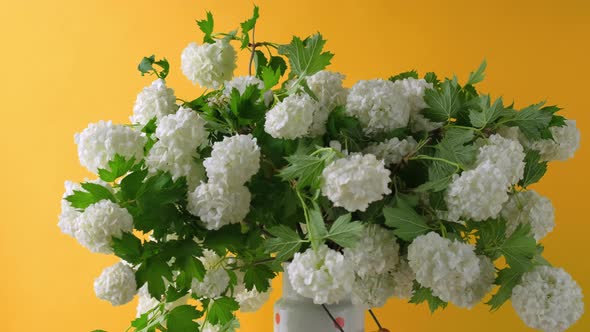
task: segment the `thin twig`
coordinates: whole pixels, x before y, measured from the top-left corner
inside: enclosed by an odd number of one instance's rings
[[[382,326],[376,316],[372,310],[373,309],[368,309],[369,312],[379,329],[379,330],[383,329]]]
[[[251,56],[250,55],[249,66],[249,76],[252,76],[252,67],[256,49],[257,46],[255,42],[255,26],[256,28],[255,24],[252,29]]]
[[[344,332],[343,328],[340,325],[336,320],[329,310],[328,309],[325,304],[322,304],[322,306],[325,311],[333,322],[335,326],[340,330],[338,331]]]

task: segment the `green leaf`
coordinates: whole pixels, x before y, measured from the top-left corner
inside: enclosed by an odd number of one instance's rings
[[[276,251],[276,259],[282,261],[288,260],[293,256],[295,252],[299,251],[303,242],[304,242],[294,230],[284,225],[279,225],[268,229],[268,233],[276,237],[266,240],[265,245],[266,251],[271,253]]]
[[[437,76],[434,72],[429,72],[425,74],[424,78],[426,82],[431,83],[432,83],[434,87],[438,87],[440,83]]]
[[[281,77],[285,73],[287,69],[287,65],[283,57],[279,56],[271,56],[268,66],[269,67],[276,71],[279,69]]]
[[[230,109],[239,120],[246,119],[255,122],[263,118],[265,113],[265,107],[263,103],[259,101],[262,92],[259,90],[257,85],[248,85],[242,94],[235,88],[232,89],[230,100]]]
[[[72,195],[67,196],[65,199],[70,203],[72,207],[79,209],[85,209],[89,206],[98,202],[105,199],[110,200],[114,202],[116,201],[114,195],[108,189],[101,185],[92,183],[82,183],[81,186],[83,190],[74,190]]]
[[[311,75],[322,70],[330,64],[333,54],[329,52],[321,52],[326,42],[320,33],[317,33],[303,40],[298,37],[293,37],[291,43],[286,45],[281,45],[279,48],[279,54],[287,56],[289,60],[291,71],[292,72],[300,77]]]
[[[543,134],[547,129],[553,117],[553,109],[541,108],[544,104],[544,102],[532,105],[531,105],[517,112],[506,113],[505,118],[500,121],[508,126],[517,126],[528,139],[537,140],[543,138]]]
[[[214,22],[213,16],[211,12],[207,11],[206,16],[207,14],[207,18],[204,20],[197,20],[197,24],[202,32],[205,34],[203,39],[204,43],[212,43],[216,42],[212,39],[211,35],[213,34]]]
[[[130,201],[135,199],[140,187],[142,186],[144,180],[148,173],[148,168],[130,173],[121,180],[120,185],[120,193],[122,198],[127,201]]]
[[[168,76],[170,67],[168,61],[164,58],[156,61],[155,54],[151,56],[142,58],[138,66],[138,69],[141,73],[143,77],[146,74],[155,75],[159,78],[164,79]],[[160,70],[153,68],[154,64],[161,68]]]
[[[191,256],[186,256],[177,258],[178,262],[174,265],[180,266],[183,272],[183,287],[190,287],[193,279],[196,279],[202,282],[206,272],[204,265],[198,258]]]
[[[443,309],[447,307],[447,302],[443,301],[439,298],[433,295],[430,288],[423,287],[416,283],[415,282],[413,294],[408,303],[419,304],[426,301],[432,314],[438,309]]]
[[[357,118],[346,115],[344,107],[337,107],[329,115],[326,127],[331,140],[336,140],[342,143],[343,148],[346,149],[350,152],[360,152],[363,148],[362,144],[364,135],[362,127],[358,119]]]
[[[455,81],[447,80],[440,85],[440,89],[426,89],[424,99],[429,108],[422,110],[422,114],[429,119],[436,122],[444,122],[456,116],[461,108],[459,96],[459,88]]]
[[[239,309],[239,304],[232,298],[223,296],[211,301],[207,316],[207,320],[211,325],[225,324],[229,322],[233,319],[233,312]]]
[[[244,283],[247,290],[252,290],[255,286],[257,291],[264,292],[268,290],[270,286],[270,281],[274,278],[275,274],[267,265],[261,264],[255,265],[250,265],[246,267],[244,275]]]
[[[493,260],[496,260],[501,255],[500,248],[506,240],[506,221],[502,219],[489,219],[489,220],[478,222],[468,223],[469,228],[476,229],[475,236],[477,237],[476,248],[477,253],[481,255],[485,255],[489,257]]]
[[[199,324],[193,320],[202,317],[203,313],[197,310],[194,306],[190,305],[182,305],[173,309],[168,313],[168,317],[166,322],[167,332],[193,332],[199,330]]]
[[[240,24],[242,33],[242,40],[241,49],[243,49],[247,48],[250,42],[250,39],[248,33],[252,30],[253,30],[259,17],[259,7],[255,5],[253,10],[253,14],[251,18],[245,21]]]
[[[494,103],[494,104],[490,106],[490,95],[483,95],[478,98],[478,109],[470,109],[469,114],[469,118],[472,125],[477,128],[484,128],[498,119],[502,113],[504,108],[502,98],[498,98]]]
[[[279,81],[281,76],[280,71],[280,69],[273,70],[271,67],[265,67],[262,69],[261,78],[264,83],[264,88],[265,90],[269,90],[276,85]]]
[[[172,272],[168,264],[160,256],[153,256],[142,263],[136,273],[136,277],[138,288],[147,282],[148,284],[148,290],[151,296],[158,299],[165,293],[166,287],[164,279],[171,281],[172,279]]]
[[[113,244],[113,248],[115,255],[128,262],[133,264],[137,264],[141,262],[142,256],[142,247],[141,240],[132,234],[133,233],[123,232],[121,238],[114,237],[112,238]]]
[[[495,284],[501,286],[498,290],[486,304],[491,306],[490,310],[496,310],[500,308],[507,300],[511,298],[513,289],[520,281],[523,273],[510,268],[506,268],[499,271],[496,279]]]
[[[435,180],[429,181],[426,182],[413,189],[413,191],[418,192],[439,192],[445,190],[448,186],[452,180],[452,176],[450,175],[448,176],[442,177]]]
[[[316,250],[320,246],[327,234],[327,229],[323,217],[321,213],[318,209],[310,209],[308,212],[310,221],[309,219],[308,231],[307,235],[308,239],[311,243],[313,249]]]
[[[524,174],[523,178],[518,184],[524,188],[525,188],[539,181],[543,177],[547,170],[547,162],[540,162],[540,153],[535,150],[528,150],[524,159],[525,163]]]
[[[531,228],[530,224],[520,224],[511,236],[506,239],[499,249],[501,253],[505,256],[507,264],[514,270],[520,272],[527,272],[532,268],[533,264],[532,260],[535,256],[537,251],[535,238],[531,234]]]
[[[108,169],[99,169],[98,172],[99,176],[103,181],[108,182],[114,182],[118,178],[124,175],[132,169],[135,164],[135,158],[131,157],[129,160],[117,153],[112,160],[108,162]]]
[[[339,217],[335,220],[325,238],[334,242],[340,246],[344,248],[350,248],[355,246],[362,235],[364,227],[360,221],[351,221],[352,218],[350,213],[339,216]]]
[[[398,204],[398,207],[384,207],[383,212],[385,219],[385,223],[387,226],[395,228],[394,233],[396,236],[405,241],[411,241],[418,236],[426,233],[431,230],[424,218],[415,212],[415,210],[410,207],[403,204]]]
[[[487,66],[487,63],[485,59],[484,59],[476,71],[470,73],[469,78],[466,84],[469,85],[473,85],[478,83],[484,80],[485,76],[485,70]]]
[[[256,50],[254,56],[254,62],[256,70],[256,76],[260,78],[262,78],[262,70],[267,67],[268,63],[268,61],[266,57],[262,51],[258,50]]]
[[[394,82],[398,80],[402,80],[404,79],[411,78],[418,79],[418,74],[416,70],[410,70],[412,71],[403,72],[394,76],[391,76],[388,80],[392,82]]]
[[[325,153],[313,155],[303,154],[295,154],[285,158],[289,162],[288,166],[279,172],[279,176],[284,180],[288,181],[293,180],[297,180],[297,187],[301,189],[307,187],[311,187],[313,190],[319,188],[321,180],[321,174],[327,163],[333,159],[335,155],[334,151],[329,151]]]

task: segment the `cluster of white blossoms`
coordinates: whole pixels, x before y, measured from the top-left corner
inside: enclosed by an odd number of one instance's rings
[[[112,266],[105,268],[99,277],[95,279],[94,286],[95,293],[98,298],[108,301],[114,306],[122,305],[131,301],[137,292],[137,287],[134,270],[129,266],[123,262],[119,262]]]
[[[234,71],[236,67],[237,54],[233,47],[226,41],[222,40],[218,40],[214,43],[207,43],[200,45],[194,42],[189,44],[183,51],[181,55],[181,69],[184,75],[195,84],[201,85],[202,87],[216,89],[221,86],[223,82],[231,80]]]
[[[203,162],[209,181],[201,184],[189,193],[187,208],[189,212],[198,217],[204,222],[207,229],[216,230],[227,224],[238,223],[242,221],[249,211],[251,195],[249,191],[244,185],[252,176],[258,172],[260,165],[260,149],[256,143],[256,139],[249,135],[238,135],[227,137],[222,141],[214,143],[210,158],[206,158]]]
[[[81,214],[82,212],[72,206],[70,202],[65,199],[67,197],[75,193],[73,191],[78,191],[87,192],[81,186],[80,184],[70,181],[65,181],[64,185],[65,189],[61,202],[61,212],[59,218],[58,226],[63,233],[68,235],[74,237],[77,230],[77,219]],[[113,188],[105,182],[99,179],[85,182],[96,184],[100,184],[113,193]]]
[[[387,166],[400,163],[404,157],[414,151],[418,144],[413,137],[410,136],[401,140],[396,137],[384,141],[380,143],[371,143],[364,151],[364,153],[373,154],[378,158],[383,160]]]
[[[428,83],[423,79],[410,78],[412,77],[396,81],[395,84],[401,86],[404,95],[409,101],[411,108],[409,126],[413,132],[421,132],[423,131],[428,132],[440,128],[444,123],[433,122],[423,116],[420,111],[428,107],[424,100],[425,93],[427,89],[432,89],[433,87],[432,83]]]
[[[329,248],[325,245],[321,245],[317,250],[309,249],[302,253],[295,253],[292,261],[287,267],[289,281],[294,290],[300,295],[312,299],[315,304],[332,304],[341,301],[350,294],[354,280],[354,267],[346,260],[342,254]]]
[[[365,226],[360,239],[354,247],[344,249],[344,256],[349,263],[355,267],[355,273],[362,278],[368,276],[380,274],[394,270],[399,261],[399,246],[394,235],[391,231],[376,224]]]
[[[319,108],[314,111],[312,124],[309,130],[309,134],[313,137],[323,135],[326,131],[326,122],[330,114],[336,107],[345,105],[348,93],[348,89],[344,88],[343,85],[344,75],[340,73],[323,70],[307,78],[306,81],[310,89],[319,101]]]
[[[488,161],[492,163],[497,167],[505,174],[506,180],[510,185],[516,184],[524,176],[525,161],[524,163],[525,154],[523,146],[518,141],[505,138],[497,134],[495,134],[488,137],[485,142],[479,149],[476,164],[478,165]]]
[[[235,286],[233,296],[240,306],[240,312],[254,312],[259,310],[268,300],[270,296],[272,290],[270,287],[267,291],[261,292],[257,290],[256,286],[253,287],[253,289],[249,290],[245,287],[244,278],[244,273],[237,271],[236,272],[238,284]]]
[[[356,278],[352,288],[351,298],[351,302],[356,305],[360,305],[369,308],[378,307],[382,307],[393,294],[396,283],[393,275],[389,273],[383,273],[381,274],[373,275],[360,278],[361,277]]]
[[[366,134],[372,134],[385,132],[408,126],[411,108],[409,100],[404,94],[402,86],[390,81],[380,79],[357,82],[350,90],[347,98],[346,109],[347,114],[358,118]]]
[[[474,247],[468,244],[447,239],[434,232],[417,237],[408,247],[408,262],[415,274],[417,281],[425,287],[429,287],[434,295],[445,301],[451,302],[458,306],[470,308],[477,303],[491,290],[495,277],[495,268],[490,259],[484,256],[477,256],[474,251]]]
[[[266,118],[264,128],[266,132],[275,138],[295,139],[296,138],[309,135],[310,128],[314,120],[314,114],[319,108],[319,104],[307,94],[295,94],[285,98],[274,106],[271,110],[266,113]]]
[[[530,143],[530,148],[539,151],[542,160],[546,161],[557,160],[563,161],[573,157],[579,146],[580,142],[580,133],[576,126],[576,122],[573,120],[566,120],[565,126],[560,127],[556,126],[550,127],[550,131],[554,139],[546,139],[535,141]]]
[[[146,125],[149,121],[155,117],[158,120],[167,115],[174,113],[177,109],[176,100],[173,89],[167,87],[163,79],[156,79],[151,85],[144,88],[137,96],[133,109],[133,114],[130,118],[130,121],[135,124]]]
[[[242,96],[246,90],[250,86],[256,86],[261,91],[264,87],[264,82],[258,78],[254,76],[238,76],[240,77],[235,77],[231,80],[225,82],[224,87],[223,94],[229,97],[235,88]]]
[[[520,224],[530,224],[533,235],[537,241],[543,239],[548,233],[552,231],[555,224],[555,215],[553,206],[550,200],[534,191],[530,190],[528,191],[518,192],[510,196],[510,200],[504,204],[501,214],[507,222],[506,237],[510,236]]]
[[[80,133],[75,135],[75,142],[78,146],[78,154],[81,165],[85,167],[93,173],[98,173],[98,169],[109,169],[108,163],[118,154],[128,159],[133,158],[139,160],[143,159],[144,152],[144,148],[147,138],[140,132],[136,131],[129,127],[122,125],[115,125],[110,121],[100,121],[90,125]]]
[[[206,270],[205,276],[201,282],[195,278],[192,280],[191,289],[192,293],[197,296],[213,299],[221,295],[228,287],[230,280],[229,275],[225,269],[225,258],[218,255],[212,250],[207,249],[203,251],[203,256],[198,259],[203,263]]]
[[[388,186],[391,180],[389,176],[390,172],[385,166],[383,160],[377,159],[374,155],[370,154],[363,155],[357,153],[334,161],[325,168],[322,173],[322,179],[321,190],[322,194],[329,198],[335,206],[342,207],[351,212],[356,211],[365,211],[369,203],[380,200],[385,195],[392,193]]]
[[[579,286],[566,271],[560,268],[545,266],[536,266],[533,271],[525,273],[522,277],[520,284],[514,287],[511,300],[514,309],[527,326],[544,331],[557,332],[565,331],[582,316],[584,309],[583,295]]]

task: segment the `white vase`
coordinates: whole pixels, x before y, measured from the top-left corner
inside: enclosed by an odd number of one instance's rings
[[[287,270],[285,267],[282,281],[283,285],[282,290],[282,297],[274,304],[274,332],[310,332],[341,331],[321,305],[314,304],[312,300],[301,296],[292,288],[288,277]],[[365,309],[360,306],[355,306],[349,300],[345,301],[341,301],[337,304],[325,305],[336,321],[342,328],[344,332],[364,332],[364,325]]]

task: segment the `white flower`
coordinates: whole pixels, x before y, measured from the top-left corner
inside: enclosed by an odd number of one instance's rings
[[[202,322],[200,331],[203,332],[233,332],[237,331],[234,329],[239,328],[239,322],[235,319],[237,318],[233,318],[230,322],[223,325],[213,325],[208,322]]]
[[[260,165],[260,149],[257,144],[257,140],[249,134],[247,135],[237,135],[229,137],[225,137],[222,141],[214,143],[210,158],[205,159],[203,163],[210,181],[224,182],[231,186],[239,186],[244,184],[254,175],[258,172]]]
[[[145,158],[145,162],[150,174],[154,174],[158,171],[164,171],[170,173],[174,181],[181,177],[186,177],[189,190],[194,190],[204,178],[205,172],[202,165],[195,159],[199,157],[196,151],[191,153],[177,146],[168,146],[161,141],[157,141],[150,150],[148,154]]]
[[[184,75],[195,84],[198,84],[206,88],[218,89],[225,81],[230,80],[236,67],[236,61],[237,55],[235,50],[228,42],[218,39],[215,43],[198,45],[194,42],[189,44],[183,51],[181,55],[181,69]]]
[[[314,115],[319,108],[319,104],[307,94],[290,95],[275,105],[271,110],[266,113],[266,117],[264,129],[269,134],[275,138],[293,139],[305,136],[309,134],[310,127],[314,119]]]
[[[76,223],[76,219],[82,212],[72,206],[70,202],[65,199],[67,197],[74,194],[74,191],[81,191],[86,192],[81,186],[80,184],[69,181],[65,181],[64,185],[65,187],[65,191],[62,197],[61,204],[61,213],[59,219],[58,226],[63,233],[69,235],[73,237],[75,233],[78,228]],[[110,185],[100,179],[98,179],[91,181],[85,181],[90,183],[99,184],[103,186],[113,193],[115,192],[110,186]]]
[[[516,184],[523,177],[525,164],[524,162],[525,154],[523,147],[517,140],[507,139],[498,134],[493,134],[485,142],[485,144],[479,148],[476,164],[480,164],[488,160],[501,170],[507,177],[510,184]]]
[[[319,108],[314,112],[312,124],[309,130],[310,136],[322,136],[326,131],[326,122],[330,113],[335,107],[345,105],[348,93],[348,90],[342,86],[342,81],[344,80],[345,76],[340,73],[323,70],[311,76],[306,78],[307,83],[310,89],[318,99],[319,103]]]
[[[455,221],[462,217],[469,218],[476,221],[481,221],[489,218],[493,218],[497,217],[501,210],[503,205],[509,198],[508,194],[509,184],[506,174],[490,161],[487,160],[482,163],[472,170],[464,171],[460,176],[455,175],[446,193],[445,200],[449,211],[448,216],[449,220]]]
[[[379,200],[385,195],[392,192],[388,187],[390,171],[386,169],[382,160],[378,160],[374,155],[353,154],[345,158],[339,159],[334,161],[325,168],[322,173],[322,180],[321,191],[327,197],[337,206],[342,207],[351,212],[359,210],[364,212],[370,203]]]
[[[220,182],[210,182],[208,183],[203,183],[196,188],[193,192],[189,193],[187,208],[190,213],[200,218],[208,230],[216,230],[227,224],[239,223],[245,218],[249,211],[250,207],[251,194],[248,189],[244,185],[230,186]]]
[[[401,85],[397,85],[390,81],[378,79],[376,80],[360,81],[352,87],[347,98],[346,110],[347,114],[358,118],[366,133],[371,134],[390,131],[399,128],[406,127],[408,124],[411,108],[408,98],[405,96]]]
[[[363,232],[360,239],[354,248],[344,248],[344,255],[349,264],[355,266],[355,273],[361,278],[369,276],[381,274],[394,270],[399,261],[399,247],[394,234],[390,231],[376,224],[370,224],[364,228]]]
[[[238,270],[236,273],[237,275],[238,283],[234,290],[234,299],[239,303],[240,307],[240,312],[254,312],[259,310],[268,300],[271,292],[271,288],[264,292],[257,291],[256,285],[251,290],[247,290],[245,286],[243,278],[244,274]]]
[[[123,232],[131,232],[133,229],[133,218],[126,209],[122,208],[117,204],[109,200],[102,200],[87,207],[76,219],[77,228],[75,233],[75,237],[81,245],[87,248],[94,253],[100,253],[109,254],[114,252],[111,246],[113,237],[121,238]]]
[[[225,268],[225,264],[223,264],[223,258],[218,256],[214,251],[207,249],[203,250],[203,256],[198,259],[203,263],[206,270],[206,273],[202,282],[195,278],[192,281],[191,289],[194,294],[199,297],[204,297],[212,299],[218,297],[225,291],[229,284],[230,278]]]
[[[415,133],[420,132],[429,132],[437,129],[442,127],[443,123],[437,122],[433,122],[425,117],[420,113],[411,113],[410,117],[410,121],[411,131]]]
[[[401,87],[404,95],[409,101],[411,109],[409,124],[412,132],[419,132],[423,131],[428,132],[439,128],[444,124],[439,122],[433,122],[423,116],[420,111],[428,107],[424,100],[425,93],[427,89],[432,89],[433,87],[432,83],[428,83],[423,79],[407,78],[405,79],[396,81],[395,84]]]
[[[536,266],[533,271],[524,274],[519,285],[515,286],[512,292],[512,304],[514,309],[527,326],[532,328],[550,332],[559,332],[564,331],[574,324],[582,315],[584,310],[583,296],[579,286],[566,271],[560,268],[545,266]]]
[[[519,224],[531,224],[532,233],[538,242],[553,230],[555,217],[553,205],[549,199],[540,195],[536,191],[528,190],[530,191],[521,192],[511,195],[509,201],[504,206],[502,212],[502,216],[506,219],[507,223],[506,236],[510,236],[516,229]]]
[[[142,160],[144,154],[143,149],[147,139],[141,135],[141,132],[136,131],[128,127],[120,125],[113,125],[111,121],[106,122],[100,121],[97,123],[91,124],[80,133],[75,134],[75,141],[78,146],[78,154],[81,164],[92,172],[97,173],[99,169],[110,169],[107,164],[118,154],[128,159],[134,157],[136,161]]]
[[[96,296],[101,299],[108,301],[114,306],[122,305],[131,301],[137,292],[137,287],[134,270],[122,261],[112,266],[105,268],[102,273],[94,282],[94,288]]]
[[[434,232],[417,237],[408,247],[408,263],[416,275],[416,279],[422,286],[431,288],[434,295],[445,301],[449,301],[459,306],[470,308],[482,299],[485,294],[491,289],[495,278],[493,264],[487,257],[475,255],[474,247],[468,244],[446,239]]]
[[[174,147],[185,151],[192,154],[200,146],[207,143],[208,133],[205,128],[206,122],[194,111],[190,109],[181,107],[175,114],[169,115],[162,118],[156,130],[155,135],[162,143],[169,147]]]
[[[354,282],[351,295],[351,302],[356,305],[361,305],[369,308],[378,307],[382,307],[393,294],[395,286],[395,281],[393,277],[389,272],[380,274],[363,277],[358,277]]]
[[[563,161],[573,157],[579,146],[580,140],[580,133],[576,126],[576,122],[573,120],[566,120],[566,125],[561,127],[554,126],[549,128],[554,139],[545,139],[531,142],[530,147],[531,148],[540,152],[541,158],[544,161],[560,160]]]
[[[225,86],[223,92],[224,95],[228,97],[231,96],[232,91],[235,87],[239,92],[241,96],[245,91],[249,86],[254,85],[260,90],[264,89],[264,82],[258,78],[254,76],[241,76],[234,78],[230,81],[225,82]]]
[[[413,292],[413,284],[415,279],[415,275],[413,271],[410,267],[408,263],[405,259],[401,259],[400,263],[396,269],[391,274],[395,282],[393,290],[393,296],[404,299],[408,299],[412,296]]]
[[[388,165],[397,164],[401,162],[403,158],[415,149],[418,144],[413,137],[410,136],[402,140],[396,137],[392,138],[380,143],[373,143],[367,147],[364,151],[364,153],[374,154],[377,158],[384,160],[385,164]]]
[[[130,118],[130,122],[145,125],[154,117],[158,120],[167,115],[175,112],[176,108],[176,98],[174,94],[174,90],[166,86],[165,81],[161,79],[156,79],[151,85],[144,88],[137,96],[133,109],[133,114]]]
[[[331,304],[336,303],[350,295],[354,278],[353,266],[347,262],[342,254],[329,248],[325,245],[321,245],[316,252],[310,248],[303,253],[295,253],[293,260],[288,266],[287,269],[289,280],[294,290],[300,295],[312,299],[315,304]]]

